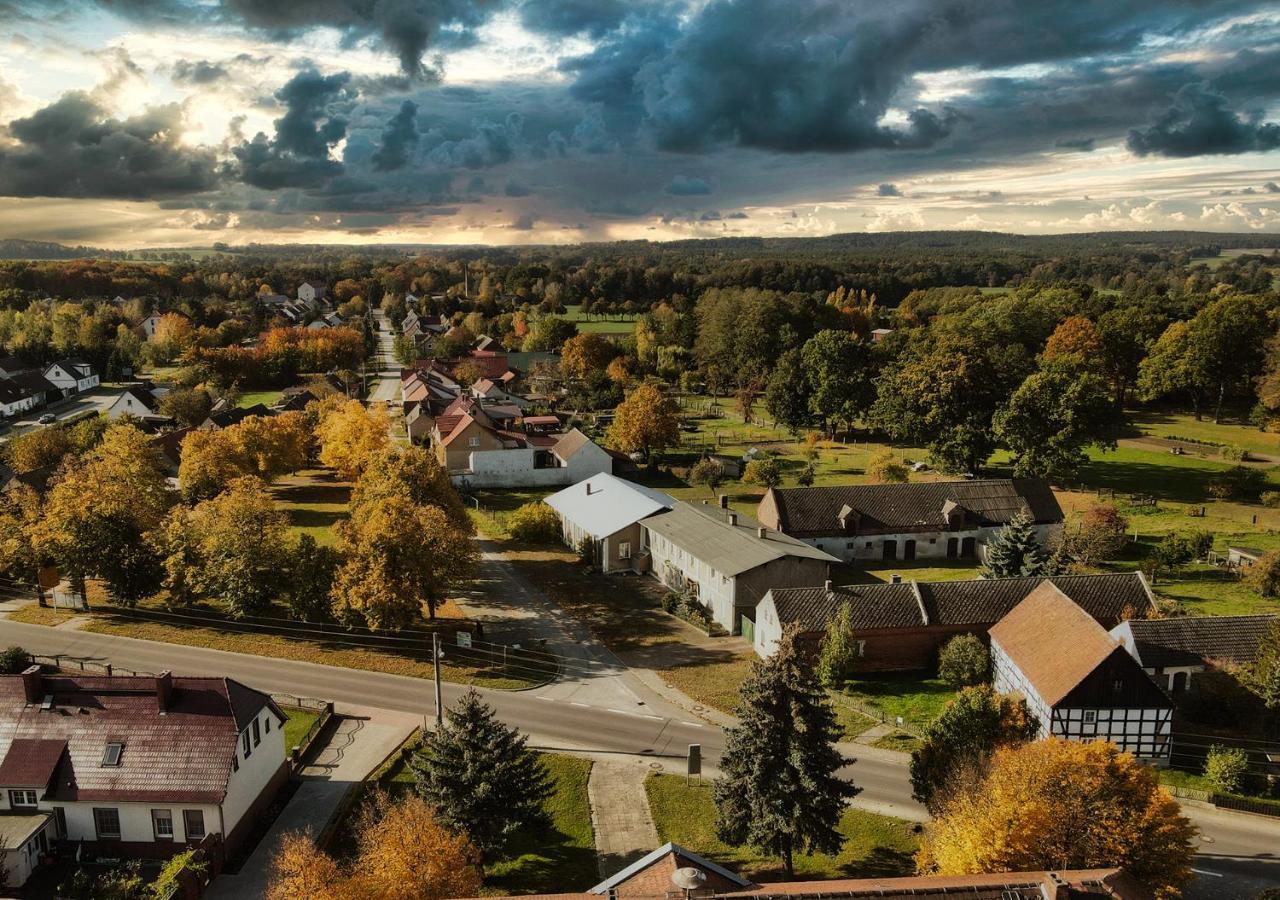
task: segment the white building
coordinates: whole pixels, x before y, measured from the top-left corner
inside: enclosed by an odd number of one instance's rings
[[[1260,614],[1224,616],[1182,616],[1159,619],[1134,619],[1120,623],[1109,632],[1156,681],[1175,697],[1193,687],[1193,675],[1214,669],[1241,671],[1255,662],[1260,648],[1273,628],[1280,627],[1280,616]]]
[[[233,854],[289,775],[283,728],[286,718],[270,697],[228,678],[175,678],[166,672],[154,677],[132,677],[44,674],[35,665],[20,675],[0,676],[0,832],[9,817],[29,818],[32,835],[24,840],[43,846],[56,839],[83,843],[86,852],[101,856],[163,858],[212,834],[220,835],[228,854]]]
[[[1062,531],[1063,513],[1048,483],[1041,479],[1017,478],[885,484],[868,484],[770,489],[757,507],[757,518],[764,524],[821,549],[843,560],[909,560],[929,558],[984,558],[986,544],[1021,510],[1028,510],[1042,546],[1055,545]]]
[[[559,514],[563,539],[570,548],[578,549],[585,538],[594,542],[595,564],[602,572],[643,571],[649,558],[640,552],[642,544],[640,522],[647,517],[671,509],[677,502],[665,493],[627,481],[606,472],[583,480],[547,497],[544,501]]]
[[[533,487],[550,487],[571,484],[596,475],[612,471],[613,457],[576,428],[559,435],[528,435],[484,429],[499,438],[500,449],[470,449],[466,456],[466,468],[460,471],[452,468],[450,472],[454,484],[467,489]],[[446,447],[457,443],[452,432],[445,440]],[[471,435],[481,448],[486,443]]]
[[[1056,586],[1047,580],[989,630],[994,687],[998,692],[1022,695],[1041,726],[1040,737],[1055,736],[1078,741],[1106,739],[1143,760],[1168,763],[1173,703],[1117,640]]]
[[[50,364],[43,372],[44,378],[56,387],[65,398],[98,387],[101,379],[90,364],[83,360],[74,358],[68,358]]]
[[[136,418],[142,418],[155,415],[158,409],[158,400],[149,389],[133,386],[126,389],[113,400],[106,410],[106,415],[113,420],[120,418],[126,415]]]
[[[312,308],[323,302],[325,298],[326,288],[322,285],[315,285],[305,282],[297,288],[297,295],[298,299]]]

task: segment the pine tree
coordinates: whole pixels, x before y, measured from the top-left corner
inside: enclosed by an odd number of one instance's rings
[[[417,782],[417,792],[436,809],[443,823],[467,835],[485,860],[491,860],[503,850],[513,833],[524,827],[550,825],[543,805],[553,792],[550,777],[535,752],[526,749],[527,738],[497,720],[493,711],[472,688],[448,712],[444,726],[427,737],[409,764]]]
[[[988,578],[1001,578],[1049,574],[1049,559],[1038,541],[1030,515],[1024,506],[1010,521],[987,547],[982,576]]]
[[[726,731],[726,747],[719,765],[724,776],[714,783],[713,794],[717,808],[716,834],[721,840],[734,845],[748,844],[762,852],[781,857],[788,878],[794,874],[793,853],[798,852],[838,853],[845,839],[838,829],[845,802],[861,791],[835,773],[846,764],[834,745],[838,732],[834,714],[808,660],[795,647],[795,630],[787,629],[771,657],[753,664],[752,673],[742,686],[737,714],[741,724]]]

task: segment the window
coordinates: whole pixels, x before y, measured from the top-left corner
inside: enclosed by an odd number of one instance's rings
[[[183,814],[184,828],[186,839],[190,841],[202,839],[205,835],[205,830],[204,819],[202,810],[184,810]]]
[[[152,809],[151,813],[153,828],[153,833],[156,840],[174,840],[173,819],[171,809]]]
[[[468,439],[468,446],[473,447],[480,447],[480,440],[479,436],[473,436]]]
[[[242,742],[243,754],[246,760],[251,754],[251,734],[247,728],[242,735]]]
[[[628,541],[623,541],[619,543],[618,552],[618,558],[622,560],[627,560],[631,558],[631,543]]]
[[[106,767],[118,767],[121,763],[121,759],[124,743],[112,742],[105,745],[101,766]]]
[[[1113,692],[1118,693],[1122,691],[1124,684],[1123,679],[1115,679],[1112,686]]]
[[[10,806],[15,808],[26,807],[32,808],[37,806],[37,792],[34,790],[9,790],[9,797]]]
[[[261,743],[261,736],[259,720],[255,718],[252,723],[253,742],[253,746],[256,747]]]
[[[858,640],[853,642],[856,656],[860,658],[865,656],[865,640]]]
[[[93,808],[96,835],[99,840],[108,839],[119,839],[121,835],[119,811],[115,808]]]
[[[1085,723],[1096,723],[1096,715],[1097,715],[1095,710],[1085,710],[1084,713],[1084,719],[1083,719]]]

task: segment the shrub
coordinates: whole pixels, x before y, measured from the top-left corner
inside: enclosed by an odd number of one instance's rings
[[[1236,748],[1229,748],[1219,745],[1214,745],[1209,750],[1204,767],[1204,775],[1218,792],[1231,793],[1238,791],[1248,766],[1248,759],[1246,751]]]
[[[1247,451],[1237,445],[1224,445],[1219,449],[1219,454],[1222,459],[1230,461],[1239,462],[1248,459],[1248,455]]]
[[[675,591],[669,591],[662,596],[661,605],[664,611],[673,614],[677,611],[683,598],[679,592]]]
[[[1265,474],[1260,469],[1237,465],[1213,477],[1207,482],[1206,489],[1211,496],[1218,499],[1250,500],[1256,499],[1267,482]]]
[[[589,565],[594,565],[596,558],[596,543],[590,536],[584,536],[577,545],[576,551],[581,561]]]
[[[758,485],[767,488],[777,487],[782,482],[782,474],[778,462],[773,459],[756,459],[748,463],[743,474],[742,479],[745,483]]]
[[[810,463],[805,465],[797,476],[797,485],[804,487],[812,486],[815,480],[816,474],[813,464]]]
[[[0,674],[19,674],[31,665],[28,653],[23,647],[15,645],[0,651]]]
[[[971,634],[962,634],[951,639],[942,648],[939,655],[939,678],[956,687],[965,687],[980,684],[987,680],[990,664],[989,654],[987,649],[979,638]]]
[[[713,490],[724,480],[724,471],[721,464],[709,458],[703,457],[689,470],[689,482],[696,484],[705,484]]]
[[[1129,521],[1110,504],[1096,504],[1085,512],[1079,530],[1067,538],[1067,551],[1082,563],[1089,565],[1104,560],[1117,558],[1128,543]]]
[[[905,464],[897,459],[891,450],[886,449],[878,452],[870,457],[866,466],[865,472],[869,480],[874,483],[906,483],[909,479],[909,470]]]
[[[545,502],[537,501],[524,504],[512,513],[507,524],[507,530],[514,539],[527,542],[548,543],[558,540],[560,533],[560,522],[558,514]]]
[[[1266,491],[1261,494],[1261,501],[1264,506],[1271,508],[1280,508],[1280,491]]]
[[[1249,587],[1265,597],[1274,597],[1280,595],[1280,551],[1271,551],[1266,553],[1252,566],[1247,569],[1244,580]]]

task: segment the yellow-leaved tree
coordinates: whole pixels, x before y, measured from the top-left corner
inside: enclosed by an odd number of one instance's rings
[[[614,421],[608,430],[606,438],[608,444],[623,451],[642,451],[647,459],[653,450],[659,450],[676,442],[679,434],[679,423],[676,402],[663,394],[654,384],[638,384],[616,408]]]
[[[1122,867],[1162,898],[1176,898],[1191,875],[1195,830],[1171,796],[1159,785],[1155,772],[1107,741],[1083,743],[1054,738],[996,751],[987,770],[968,785],[956,784],[954,795],[927,829],[916,861],[919,872],[948,875],[1047,870]]]
[[[561,372],[569,379],[584,379],[593,373],[603,372],[608,364],[617,354],[617,347],[607,339],[596,333],[581,333],[565,341],[562,347],[560,361]]]
[[[372,458],[385,448],[389,442],[389,422],[384,407],[367,408],[359,401],[335,398],[322,402],[319,421],[316,427],[316,438],[320,448],[319,457],[322,464],[334,468],[343,479],[353,480],[358,477]]]

